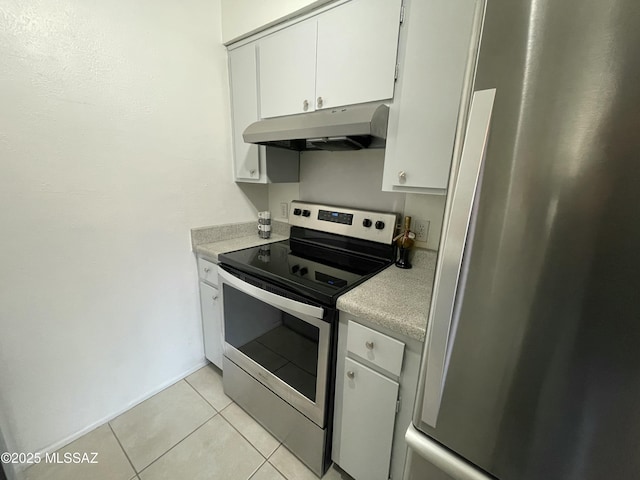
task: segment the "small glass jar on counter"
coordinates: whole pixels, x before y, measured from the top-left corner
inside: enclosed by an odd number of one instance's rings
[[[268,211],[264,211],[262,212],[258,212],[258,234],[260,238],[266,239],[270,238],[271,234],[271,213]]]

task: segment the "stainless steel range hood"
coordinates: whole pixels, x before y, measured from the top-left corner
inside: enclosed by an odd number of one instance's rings
[[[265,119],[255,122],[247,127],[243,134],[243,138],[246,143],[252,143],[300,151],[309,150],[358,150],[364,148],[381,148],[385,147],[389,107],[383,104],[364,104],[362,105],[342,107],[322,110],[310,113]]]

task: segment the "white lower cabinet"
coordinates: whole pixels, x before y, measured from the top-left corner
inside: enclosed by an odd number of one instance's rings
[[[398,442],[398,429],[402,430],[405,419],[398,424],[398,409],[403,388],[401,384],[404,372],[405,342],[351,320],[351,316],[341,312],[339,325],[332,456],[332,460],[356,480],[375,480],[400,479],[404,458],[398,457],[398,450],[403,450],[402,446],[393,444]],[[398,463],[397,468],[392,468],[394,454]]]
[[[219,301],[219,289],[200,281],[200,296],[204,338],[205,357],[222,370],[223,365],[223,342],[224,342],[221,305]]]
[[[389,469],[399,387],[398,383],[349,358],[345,358],[345,374],[343,378],[342,413],[342,426],[340,434],[340,467],[357,480],[387,480],[389,476]]]

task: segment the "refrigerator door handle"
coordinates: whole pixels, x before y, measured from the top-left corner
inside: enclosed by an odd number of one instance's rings
[[[455,307],[460,301],[459,295],[464,291],[463,259],[468,260],[465,255],[465,248],[470,229],[472,229],[472,216],[474,209],[474,202],[478,193],[496,90],[491,89],[474,92],[469,114],[466,134],[459,167],[457,180],[443,237],[441,254],[437,266],[433,297],[433,305],[430,312],[422,370],[425,374],[421,420],[435,429],[446,378],[448,360],[454,340],[456,323],[455,318],[456,311]]]
[[[430,438],[417,430],[413,425],[410,425],[405,435],[405,439],[409,448],[416,454],[444,473],[449,477],[455,480],[491,480],[491,478]]]

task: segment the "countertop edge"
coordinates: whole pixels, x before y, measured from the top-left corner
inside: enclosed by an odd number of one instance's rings
[[[395,333],[409,337],[423,343],[426,337],[426,331],[431,300],[437,255],[437,251],[420,249],[413,255],[414,268],[407,270],[400,269],[392,265],[338,298],[336,305],[338,310],[362,319]]]

